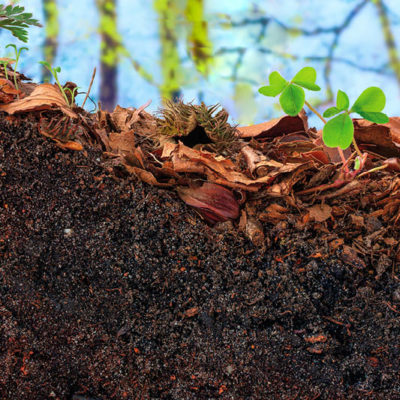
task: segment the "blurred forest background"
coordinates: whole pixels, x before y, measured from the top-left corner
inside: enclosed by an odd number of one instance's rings
[[[95,102],[100,101],[103,108],[110,110],[116,105],[137,107],[151,99],[150,111],[155,111],[162,102],[162,98],[182,98],[186,101],[220,103],[230,112],[233,121],[242,124],[262,122],[281,113],[272,100],[257,93],[259,87],[268,83],[268,74],[277,69],[288,79],[300,68],[307,65],[313,66],[319,73],[318,83],[324,90],[316,93],[309,92],[310,101],[317,106],[330,104],[338,89],[347,90],[352,100],[367,86],[379,86],[386,92],[388,102],[386,110],[389,115],[400,115],[400,62],[398,50],[400,43],[400,0],[135,0],[22,0],[10,2],[23,6],[43,23],[43,28],[32,27],[29,31],[29,52],[23,52],[19,70],[36,81],[50,80],[48,73],[37,62],[43,60],[62,68],[60,82],[73,81],[80,87],[80,91],[87,91],[94,66],[98,69],[91,95]],[[4,31],[0,35],[3,56],[12,55],[4,48],[7,43],[23,44]]]

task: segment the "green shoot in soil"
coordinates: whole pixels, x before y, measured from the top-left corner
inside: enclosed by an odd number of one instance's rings
[[[53,76],[61,92],[62,93],[67,104],[67,105],[71,107],[73,103],[74,97],[75,96],[70,96],[72,97],[71,101],[71,105],[64,89],[60,83],[58,77],[58,73],[62,72],[61,71],[61,67],[57,67],[53,68],[49,63],[45,61],[40,61],[42,62],[38,62],[41,64],[49,70]]]
[[[9,63],[9,61],[4,60],[0,60],[0,64],[3,66],[5,75],[5,77],[8,81],[8,73],[7,66]]]
[[[36,26],[40,27],[42,26],[37,20],[32,18],[32,13],[25,13],[24,7],[18,6],[9,5],[5,7],[3,4],[0,4],[0,28],[6,29],[10,31],[12,35],[16,37],[20,40],[26,43],[28,40],[28,33],[26,29],[30,26]]]
[[[6,48],[11,47],[14,49],[15,55],[15,64],[14,71],[13,76],[14,74],[14,81],[15,87],[18,91],[17,77],[17,73],[16,73],[20,56],[22,51],[24,50],[28,51],[29,49],[26,47],[22,47],[18,49],[16,45],[12,44],[8,44],[6,47]],[[19,99],[19,94],[18,97]]]

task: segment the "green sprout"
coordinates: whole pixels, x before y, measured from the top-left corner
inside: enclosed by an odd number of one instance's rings
[[[17,69],[20,56],[22,51],[24,50],[28,51],[29,49],[26,47],[22,47],[18,49],[16,45],[14,44],[8,44],[6,47],[6,48],[11,47],[14,49],[15,55],[15,64],[14,71],[13,76],[14,74],[14,81],[15,87],[18,91],[17,76]],[[19,99],[19,94],[18,97]]]
[[[71,102],[70,102],[69,106],[72,106],[74,104],[76,95],[77,95],[78,87],[73,87],[75,88],[71,89],[67,87],[66,87],[64,88],[63,89],[64,93],[69,92],[71,98]]]
[[[386,100],[384,92],[379,87],[370,87],[363,91],[351,108],[349,108],[350,103],[347,94],[340,90],[337,92],[336,106],[328,108],[323,114],[323,117],[328,118],[335,116],[326,123],[323,129],[323,140],[327,147],[339,147],[344,150],[348,148],[354,140],[354,127],[353,122],[350,116],[351,113],[356,113],[365,119],[372,122],[380,124],[389,122],[388,116],[381,112],[385,106]]]
[[[26,29],[30,26],[36,26],[40,27],[42,26],[37,20],[32,18],[32,13],[25,13],[25,8],[21,6],[15,6],[9,5],[5,7],[3,4],[0,4],[0,28],[6,29],[10,31],[12,35],[16,37],[20,40],[26,43],[28,40],[28,33]]]
[[[281,76],[276,70],[269,75],[269,86],[264,86],[259,89],[259,93],[271,97],[275,97],[280,94],[279,101],[285,113],[291,116],[296,116],[301,110],[305,103],[308,107],[308,104],[305,100],[305,93],[303,88],[314,91],[319,91],[320,87],[315,84],[317,74],[314,68],[310,67],[305,67],[298,72],[291,81],[288,81]]]
[[[7,60],[0,60],[0,64],[3,66],[5,74],[5,77],[8,81],[8,71],[7,66],[9,63],[9,61]]]
[[[54,78],[61,92],[62,93],[67,105],[71,107],[73,103],[74,98],[73,97],[70,105],[68,98],[64,89],[60,83],[58,77],[58,73],[62,72],[61,71],[61,67],[57,67],[53,68],[48,62],[44,61],[40,61],[39,63],[49,70],[52,75]]]

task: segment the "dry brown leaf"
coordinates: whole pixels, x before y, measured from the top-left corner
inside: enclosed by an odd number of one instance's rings
[[[114,110],[110,115],[112,120],[114,124],[120,131],[124,131],[132,129],[132,125],[138,121],[140,117],[140,115],[144,110],[146,108],[152,103],[150,99],[148,102],[136,109],[127,108],[123,108],[117,105]]]
[[[65,100],[58,87],[48,83],[43,83],[45,84],[38,85],[33,91],[30,96],[24,98],[5,105],[0,105],[0,111],[4,111],[11,114],[22,112],[36,111],[45,110],[53,108],[58,108],[71,118],[78,118],[77,114],[68,107]]]
[[[239,135],[242,138],[251,138],[251,137],[259,139],[268,137],[269,138],[285,135],[290,133],[299,132],[304,132],[308,131],[308,127],[307,118],[303,110],[299,115],[295,117],[289,116],[284,116],[280,118],[273,119],[267,122],[250,126],[242,127],[238,127]]]
[[[280,204],[272,203],[274,204],[270,204],[266,209],[265,212],[261,212],[259,215],[259,219],[264,222],[267,222],[276,223],[283,220],[287,219],[287,215],[289,211],[288,209],[279,205]]]
[[[354,135],[357,142],[361,148],[386,157],[395,157],[400,155],[400,117],[391,117],[388,123],[384,124],[375,124],[366,120],[360,119],[354,119],[355,131]]]
[[[6,104],[10,103],[14,101],[15,96],[22,93],[21,91],[16,89],[13,83],[7,79],[4,79],[0,78],[0,103]]]
[[[350,216],[352,224],[358,228],[363,228],[365,225],[364,217],[351,214]]]
[[[117,154],[125,155],[129,154],[133,152],[135,148],[135,136],[133,131],[124,131],[120,133],[114,132],[110,132],[108,139],[108,147],[109,147],[108,151]]]
[[[331,216],[332,208],[327,204],[317,204],[307,209],[309,210],[310,218],[311,219],[317,222],[322,222],[330,218]]]
[[[358,257],[357,252],[354,248],[346,245],[343,245],[343,250],[341,254],[341,257],[343,261],[347,264],[360,269],[365,268],[366,268],[366,265],[363,260]]]
[[[256,186],[262,183],[268,183],[271,177],[264,177],[257,179],[250,178],[240,172],[236,171],[236,167],[231,160],[226,159],[221,156],[216,156],[212,153],[196,150],[186,146],[180,142],[174,146],[171,144],[163,154],[170,156],[173,168],[176,172],[189,173],[197,173],[205,175],[212,181],[228,186],[248,190],[257,190]]]
[[[169,187],[174,186],[175,182],[165,183],[157,181],[157,180],[151,172],[135,167],[127,165],[125,165],[125,167],[129,173],[131,173],[135,175],[141,180],[151,185],[162,187]]]

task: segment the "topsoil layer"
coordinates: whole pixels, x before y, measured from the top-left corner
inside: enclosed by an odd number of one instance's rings
[[[400,282],[391,269],[368,263],[362,269],[345,263],[338,253],[323,261],[310,255],[326,250],[326,243],[311,230],[288,229],[282,236],[272,224],[264,224],[264,232],[271,245],[263,254],[236,231],[210,228],[172,192],[157,189],[135,181],[115,178],[101,164],[101,151],[66,152],[25,126],[11,127],[1,121],[0,134],[0,394],[1,400],[186,399],[400,399]]]

